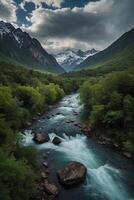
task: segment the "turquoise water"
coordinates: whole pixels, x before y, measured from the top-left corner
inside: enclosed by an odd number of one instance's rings
[[[50,177],[58,186],[60,190],[60,195],[56,198],[59,200],[72,200],[76,199],[81,200],[134,200],[134,165],[130,160],[126,159],[116,152],[103,146],[96,144],[93,140],[88,138],[82,134],[81,130],[72,123],[65,123],[69,120],[74,120],[76,123],[84,119],[86,114],[83,107],[79,102],[79,98],[78,94],[74,94],[65,97],[57,106],[57,107],[48,114],[50,118],[48,119],[44,116],[32,125],[28,130],[24,130],[25,134],[23,141],[23,145],[34,145],[38,149],[39,153],[39,162],[42,162],[44,152],[49,150],[50,152],[49,160],[48,160],[51,173]],[[67,190],[61,187],[57,181],[56,171],[69,161],[78,161],[84,164],[87,168],[87,176],[86,181],[82,184],[74,188]],[[43,131],[49,133],[51,140],[47,143],[38,145],[33,142],[31,134],[32,130]],[[59,146],[55,146],[51,142],[55,135],[57,135],[61,138],[62,142]],[[79,115],[74,114],[77,112]]]

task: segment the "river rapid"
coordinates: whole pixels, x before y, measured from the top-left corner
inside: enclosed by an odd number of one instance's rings
[[[44,153],[49,150],[50,154],[48,160],[48,164],[50,171],[50,180],[58,186],[60,190],[60,194],[57,198],[57,200],[123,200],[134,200],[134,164],[129,160],[122,156],[117,152],[104,146],[98,144],[91,139],[86,137],[77,126],[73,123],[67,123],[68,119],[77,122],[77,123],[83,121],[86,117],[86,113],[84,109],[83,105],[80,105],[79,98],[79,94],[73,94],[67,96],[63,98],[55,108],[49,112],[47,116],[42,116],[38,121],[34,122],[32,126],[28,129],[24,131],[25,135],[23,139],[23,144],[27,146],[28,145],[34,145],[38,149],[39,153],[39,159],[38,161],[41,166],[43,158]],[[78,161],[84,164],[87,168],[87,177],[84,183],[70,189],[65,189],[59,184],[57,180],[56,171],[62,167],[70,161]],[[43,131],[50,134],[51,141],[40,145],[34,143],[31,134],[32,130],[39,131]],[[56,146],[51,142],[55,135],[61,138],[62,142],[59,146]]]

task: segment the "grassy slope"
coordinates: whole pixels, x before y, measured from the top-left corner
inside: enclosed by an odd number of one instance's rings
[[[4,55],[0,52],[0,65],[2,63],[9,64],[19,67],[24,67],[22,68],[30,69],[41,72],[41,73],[50,74],[55,74],[56,76],[56,72],[54,73],[52,69],[52,71],[49,69],[38,68],[38,66],[34,67],[36,66],[33,67],[33,66],[24,65],[16,61],[15,60]]]
[[[116,68],[120,68],[120,69],[132,66],[134,65],[134,29],[131,30],[123,35],[116,41],[110,46],[106,49],[93,56],[88,58],[82,63],[78,66],[77,66],[76,70],[85,69],[91,69],[100,67],[107,70],[108,68],[112,70],[115,70]]]

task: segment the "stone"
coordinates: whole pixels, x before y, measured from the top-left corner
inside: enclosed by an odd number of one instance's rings
[[[43,157],[44,159],[48,159],[48,155],[44,154]]]
[[[27,126],[31,126],[33,124],[31,122],[27,122],[26,124]]]
[[[48,177],[45,172],[41,172],[41,176],[43,179],[47,179]]]
[[[54,139],[52,141],[53,144],[58,145],[61,143],[61,139],[58,137],[54,137]]]
[[[61,113],[59,112],[57,112],[57,115],[61,115]]]
[[[118,148],[119,146],[119,144],[115,143],[114,144],[113,143],[114,147]]]
[[[124,156],[128,157],[126,158],[131,158],[132,157],[130,153],[126,152],[122,153],[124,154]]]
[[[50,195],[57,196],[59,194],[59,190],[57,186],[54,184],[48,182],[48,180],[45,180],[44,183],[44,189],[46,193]]]
[[[78,162],[72,161],[74,162],[71,162],[64,167],[62,169],[58,170],[57,174],[59,179],[60,183],[66,186],[72,186],[80,183],[84,181],[86,176],[87,171],[86,167],[82,164]]]
[[[50,139],[48,134],[46,133],[34,133],[32,134],[33,136],[33,140],[38,143],[41,144],[49,141]]]
[[[46,167],[48,167],[48,163],[47,162],[43,162],[43,166]]]

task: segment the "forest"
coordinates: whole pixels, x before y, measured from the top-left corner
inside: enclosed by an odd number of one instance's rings
[[[7,200],[36,199],[38,195],[37,194],[38,181],[40,176],[40,172],[36,163],[37,155],[37,150],[30,146],[26,147],[21,145],[21,139],[20,130],[25,127],[31,124],[33,120],[45,113],[57,102],[67,94],[79,91],[81,103],[84,104],[88,113],[88,124],[90,124],[94,133],[98,136],[105,133],[107,137],[111,138],[112,142],[118,144],[123,149],[132,154],[134,153],[134,134],[133,136],[134,126],[133,122],[134,120],[134,70],[130,68],[130,69],[105,73],[96,74],[95,69],[89,77],[87,74],[77,72],[72,74],[56,75],[48,74],[26,69],[22,67],[13,65],[8,63],[0,62],[0,68],[1,72],[0,77],[0,125],[1,123],[0,132],[0,189],[1,187],[0,199]]]
[[[0,122],[1,126],[0,127],[0,186],[1,190],[0,195],[0,199],[5,200],[9,200],[14,199],[19,200],[23,199],[27,200],[31,198],[35,199],[36,194],[37,190],[37,183],[39,176],[39,172],[37,172],[36,159],[37,154],[36,150],[32,147],[24,147],[20,145],[21,137],[19,133],[21,129],[27,126],[32,122],[34,118],[43,114],[48,111],[50,106],[54,104],[58,101],[65,95],[78,90],[81,80],[77,80],[70,78],[64,78],[54,75],[48,74],[44,74],[39,72],[26,69],[19,66],[15,66],[8,63],[1,62],[0,65]]]
[[[101,76],[93,77],[88,79],[84,83],[80,88],[80,94],[81,102],[85,104],[89,114],[89,122],[94,130],[100,130],[95,133],[100,135],[105,132],[106,136],[112,139],[113,143],[117,143],[121,148],[131,153],[134,153],[134,133],[133,135],[134,127],[134,89],[133,91],[134,85],[134,69],[128,69],[128,70],[117,72],[112,72],[108,74]]]

